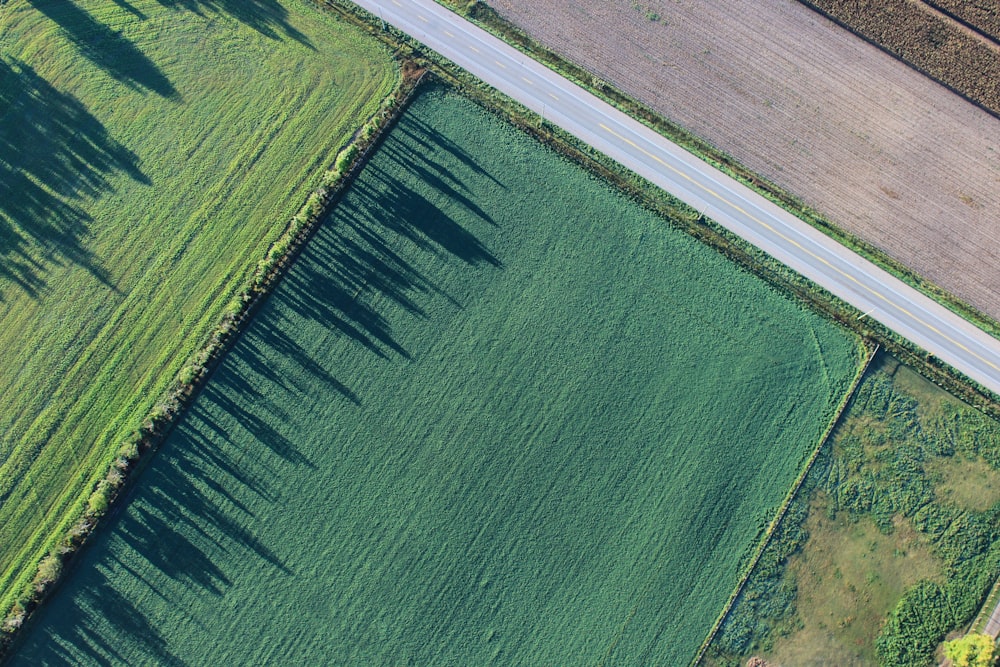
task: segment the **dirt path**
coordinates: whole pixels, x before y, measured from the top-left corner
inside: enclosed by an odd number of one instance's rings
[[[1000,319],[1000,121],[793,0],[618,0],[489,0],[491,5],[538,40],[584,66],[730,154],[793,193],[846,229],[993,317]]]

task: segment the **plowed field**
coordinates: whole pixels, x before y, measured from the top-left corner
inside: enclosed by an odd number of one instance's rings
[[[649,0],[609,3],[598,0],[490,0],[492,6],[543,44],[561,53],[700,136],[794,194],[836,223],[996,319],[1000,315],[1000,236],[995,232],[1000,213],[1000,121],[809,9],[793,0],[734,0],[722,3],[705,0]]]

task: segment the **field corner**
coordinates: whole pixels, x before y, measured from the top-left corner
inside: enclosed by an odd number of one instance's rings
[[[836,409],[802,469],[792,485],[754,550],[752,557],[718,617],[689,665],[695,667],[700,664],[705,654],[719,630],[733,608],[736,601],[752,575],[770,540],[802,486],[823,448],[842,419],[853,397],[881,348],[879,344],[861,338],[858,343],[859,361],[858,369],[851,383],[838,404]]]

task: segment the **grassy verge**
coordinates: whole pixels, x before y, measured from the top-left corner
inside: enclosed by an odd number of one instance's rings
[[[325,184],[330,160],[380,107],[398,81],[397,67],[384,48],[355,30],[300,2],[263,2],[246,9],[172,8],[160,2],[107,2],[9,1],[0,8],[0,112],[5,164],[0,169],[0,230],[4,267],[0,280],[0,341],[9,352],[2,363],[0,475],[0,608],[14,610],[4,623],[4,639],[58,575],[63,558],[85,538],[147,439],[169,422],[216,347],[230,335],[258,285],[320,203],[316,194],[297,216],[301,203]]]
[[[829,236],[995,337],[1000,337],[1000,323],[916,274],[875,247],[844,231],[790,193],[747,169],[732,158],[593,75],[588,71],[539,44],[518,28],[501,17],[485,3],[478,0],[436,0],[633,117],[703,160],[743,183]],[[1000,416],[1000,406],[995,395],[936,360],[883,327],[861,327],[851,321],[859,314],[840,300],[835,307],[821,306],[845,324],[865,336],[872,336],[938,384],[995,416]],[[829,295],[819,294],[817,299],[825,304],[830,301]],[[620,174],[620,167],[606,165],[607,169]],[[721,243],[739,245],[740,241],[729,239]]]
[[[124,662],[360,664],[554,664],[677,664],[691,657],[841,399],[860,361],[855,338],[706,247],[462,96],[438,89],[420,96],[402,117],[218,367],[141,478],[131,499],[37,620],[14,664],[117,655]],[[263,627],[274,641],[244,642]]]

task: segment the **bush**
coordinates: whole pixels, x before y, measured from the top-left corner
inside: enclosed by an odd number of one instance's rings
[[[40,592],[56,581],[59,577],[62,571],[62,563],[60,558],[54,554],[48,554],[39,564],[37,572],[33,582],[35,589]]]
[[[997,662],[996,647],[994,639],[990,635],[980,634],[970,634],[953,641],[944,643],[944,652],[947,659],[951,661],[953,667],[993,667]]]
[[[109,498],[111,490],[111,486],[106,480],[102,480],[88,499],[88,513],[95,517],[103,515],[107,510],[109,503]]]

